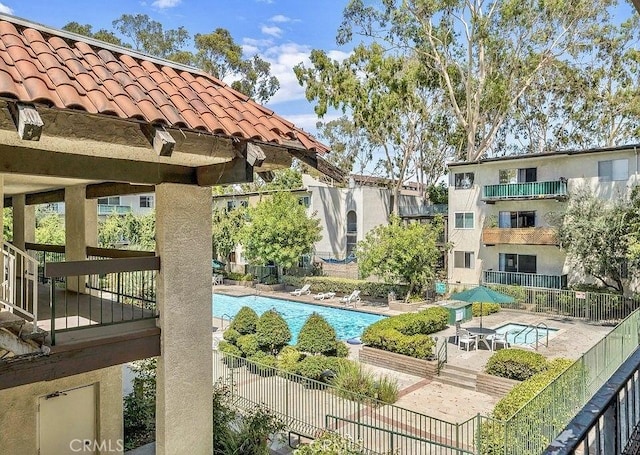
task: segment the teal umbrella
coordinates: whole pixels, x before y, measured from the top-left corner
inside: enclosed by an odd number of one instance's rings
[[[495,303],[500,304],[515,303],[515,299],[512,297],[482,286],[478,286],[452,295],[451,294],[450,299],[463,301],[473,303],[477,302],[481,304],[480,326],[482,327],[482,303]]]
[[[213,259],[212,262],[212,268],[218,270],[223,270],[226,264],[225,263],[218,260]]]

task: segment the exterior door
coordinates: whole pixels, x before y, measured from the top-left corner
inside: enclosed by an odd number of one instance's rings
[[[39,398],[38,428],[39,434],[39,455],[92,454],[96,453],[96,401],[94,385],[58,392]]]

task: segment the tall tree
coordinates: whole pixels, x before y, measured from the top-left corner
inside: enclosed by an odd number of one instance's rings
[[[66,24],[62,29],[68,31],[112,44],[121,46],[130,47],[128,44],[123,43],[121,39],[117,37],[114,33],[105,29],[100,29],[93,33],[93,27],[89,24],[82,25],[74,21]]]
[[[519,99],[530,89],[540,72],[561,58],[576,57],[590,41],[591,28],[606,18],[606,8],[613,2],[609,0],[573,0],[549,2],[510,0],[384,0],[376,6],[366,6],[363,0],[351,0],[344,11],[344,20],[338,32],[338,43],[343,44],[352,41],[354,33],[384,43],[389,52],[419,59],[423,65],[437,73],[449,112],[465,135],[465,142],[459,158],[475,161],[491,151],[503,125]]]
[[[241,206],[231,210],[226,210],[222,208],[214,209],[212,217],[212,241],[214,257],[218,256],[223,258],[226,262],[228,256],[240,242],[240,233],[246,221],[247,215],[247,209]]]
[[[130,40],[134,49],[162,58],[171,59],[182,55],[181,51],[190,38],[190,35],[186,29],[181,26],[176,29],[165,30],[163,26],[160,22],[153,20],[146,14],[123,14],[121,17],[113,21],[112,24],[116,31]]]
[[[328,161],[347,173],[363,174],[366,168],[372,161],[375,148],[364,128],[356,126],[355,123],[346,116],[342,116],[339,118],[325,123],[319,122],[317,125],[320,137],[326,140],[331,148],[331,152],[327,157]]]
[[[279,192],[265,198],[256,206],[249,209],[249,222],[243,227],[241,235],[241,242],[244,248],[244,254],[250,262],[260,265],[267,265],[270,261],[280,267],[287,268],[297,266],[300,256],[311,252],[314,243],[320,239],[319,219],[308,217],[305,207],[301,205],[293,195],[287,192]]]

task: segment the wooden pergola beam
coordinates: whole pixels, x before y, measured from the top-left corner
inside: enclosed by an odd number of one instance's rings
[[[65,198],[65,189],[56,189],[58,190],[43,191],[45,192],[30,193],[25,195],[25,205],[31,205],[46,204],[51,203],[64,202]]]
[[[125,195],[149,193],[153,193],[155,191],[155,187],[151,185],[136,185],[127,183],[111,182],[106,182],[102,183],[86,185],[86,199],[95,199],[104,197]]]
[[[243,158],[235,158],[231,161],[220,165],[202,166],[197,169],[197,184],[201,186],[208,186],[225,185],[237,183],[248,183],[253,181],[253,167]]]
[[[294,149],[289,149],[289,153],[296,158],[308,165],[316,169],[323,174],[339,182],[345,182],[346,178],[345,172],[333,165],[316,154],[302,150]]]

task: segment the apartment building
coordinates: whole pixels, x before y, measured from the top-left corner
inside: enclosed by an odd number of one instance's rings
[[[626,146],[492,158],[473,162],[449,163],[449,216],[448,237],[453,247],[449,253],[449,265],[448,278],[450,283],[495,283],[559,289],[588,278],[577,275],[572,269],[553,229],[552,214],[564,210],[570,195],[580,187],[587,187],[600,197],[609,200],[626,195],[638,182],[639,157],[638,150],[640,146]]]
[[[97,199],[97,215],[101,220],[111,215],[125,215],[131,213],[137,216],[143,216],[152,213],[155,207],[155,196],[152,192],[143,194],[127,195],[120,195],[101,198]],[[64,202],[54,202],[46,204],[44,210],[50,213],[54,213],[63,216],[65,213],[65,206]]]

